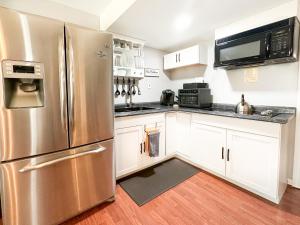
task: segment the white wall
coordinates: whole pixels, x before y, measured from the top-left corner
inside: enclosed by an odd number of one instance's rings
[[[288,153],[289,163],[289,172],[288,177],[293,179],[293,185],[300,188],[300,110],[300,91],[299,66],[299,62],[265,66],[257,67],[252,70],[257,76],[257,82],[248,82],[245,78],[250,69],[242,69],[226,71],[227,70],[213,68],[214,56],[214,39],[207,43],[199,43],[208,45],[208,63],[207,67],[201,69],[197,67],[177,71],[171,76],[173,89],[181,88],[183,82],[195,82],[204,80],[209,83],[214,99],[214,103],[227,103],[236,104],[240,99],[241,93],[245,94],[247,100],[250,104],[259,105],[286,106],[290,106],[297,107],[297,122],[296,145],[295,150],[290,148]],[[220,38],[279,20],[297,15],[298,2],[296,0],[267,11],[249,18],[244,19],[224,27],[217,29],[215,33],[216,38]],[[300,16],[300,8],[298,13]],[[185,76],[189,78],[184,79]],[[290,169],[294,167],[293,171]]]
[[[300,79],[298,79],[298,83],[297,102],[297,107],[296,126],[295,143],[294,160],[293,176],[293,180],[292,182],[294,187],[300,188]],[[297,11],[298,9],[297,15],[299,19],[300,17],[300,0],[298,0],[298,4]],[[298,77],[300,76],[300,66],[299,68],[299,72]]]
[[[230,103],[235,104],[240,101],[241,93],[245,94],[246,99],[250,104],[259,105],[286,106],[291,106],[295,107],[297,104],[297,94],[298,72],[299,62],[293,63],[263,66],[252,69],[257,75],[257,82],[248,82],[246,78],[249,69],[242,69],[226,71],[227,70],[213,68],[214,58],[214,39],[209,42],[200,44],[208,46],[208,64],[206,68],[202,68],[196,67],[177,71],[170,77],[172,80],[172,88],[176,90],[182,87],[182,82],[198,82],[203,80],[209,83],[214,98],[214,102],[219,103]],[[260,26],[297,15],[297,0],[294,0],[264,12],[238,21],[223,27],[217,29],[215,32],[216,39],[220,38]],[[184,79],[185,76],[189,78]]]
[[[217,39],[221,38],[241,32],[257,27],[261,26],[278,21],[284,19],[294,16],[297,16],[297,8],[298,0],[293,0],[291,1],[286,3],[279,6],[263,12],[241,20],[223,27],[221,27],[215,30],[215,39]]]
[[[172,79],[172,88],[177,91],[182,85],[185,82],[200,82],[203,80],[209,84],[212,91],[213,97],[215,103],[226,103],[235,104],[240,101],[240,97],[242,93],[245,94],[246,99],[250,104],[257,105],[288,106],[296,107],[297,97],[298,67],[298,62],[292,63],[273,65],[257,67],[252,69],[257,73],[257,81],[253,83],[251,82],[247,82],[246,75],[249,69],[245,69],[231,70],[227,71],[222,69],[213,69],[214,57],[214,45],[212,40],[208,47],[208,63],[207,67],[198,67],[183,69],[180,72],[176,71],[177,72],[169,77]]]
[[[86,27],[98,30],[100,29],[100,19],[98,16],[92,15],[76,9],[54,2],[46,0],[0,0],[0,5],[4,7],[13,9],[24,12],[42,16],[67,22],[72,23]]]
[[[247,82],[245,78],[246,74],[249,69],[242,69],[226,71],[226,70],[213,68],[214,56],[214,45],[212,40],[210,43],[200,43],[208,45],[208,66],[196,66],[176,70],[171,73],[163,71],[163,56],[165,52],[151,48],[145,47],[145,66],[151,68],[157,68],[161,70],[161,75],[159,78],[147,77],[139,81],[142,95],[133,97],[133,103],[144,102],[159,101],[161,91],[168,88],[173,90],[177,93],[178,89],[182,88],[183,83],[194,82],[208,82],[212,91],[213,97],[215,103],[222,103],[235,104],[239,102],[241,94],[245,94],[246,99],[250,104],[257,105],[286,106],[290,106],[295,107],[297,103],[298,69],[299,63],[292,63],[264,66],[254,68],[257,74],[257,82],[253,83]],[[129,102],[123,97],[115,98],[115,104]],[[147,88],[150,83],[151,89]]]
[[[159,101],[162,90],[169,88],[171,84],[170,79],[167,75],[163,70],[163,55],[166,54],[165,52],[155,49],[147,47],[144,48],[145,63],[145,67],[147,68],[160,69],[160,77],[146,77],[138,82],[141,90],[142,94],[133,96],[133,101],[134,103],[143,102],[152,102]],[[115,104],[119,104],[128,103],[129,99],[124,97],[118,96],[120,97],[115,98]],[[121,92],[121,85],[119,85],[119,89]],[[150,87],[152,88],[148,88],[148,85],[152,86]],[[126,89],[127,91],[127,86]]]

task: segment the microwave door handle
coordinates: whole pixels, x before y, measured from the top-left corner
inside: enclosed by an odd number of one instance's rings
[[[56,164],[60,162],[68,160],[77,158],[88,155],[95,154],[102,152],[106,150],[106,148],[102,146],[99,146],[98,148],[83,152],[71,155],[66,156],[52,160],[37,164],[31,165],[27,165],[18,171],[21,173],[22,173],[39,169]]]
[[[60,102],[61,120],[61,124],[62,124],[64,129],[67,131],[68,127],[67,122],[67,116],[66,89],[66,83],[65,64],[65,49],[64,32],[62,32],[59,36],[58,44],[59,56],[59,77],[60,83],[59,81],[60,95]]]

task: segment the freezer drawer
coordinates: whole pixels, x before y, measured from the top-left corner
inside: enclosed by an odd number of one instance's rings
[[[114,196],[115,188],[114,163],[113,156],[113,140],[107,141],[61,152],[29,159],[6,163],[1,164],[1,194],[2,212],[4,225],[48,225],[57,224],[65,220]]]

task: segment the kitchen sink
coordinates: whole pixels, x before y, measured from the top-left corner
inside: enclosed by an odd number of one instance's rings
[[[135,111],[148,110],[152,110],[157,108],[150,107],[136,106],[135,107],[131,107],[117,108],[116,107],[115,112],[130,112]]]

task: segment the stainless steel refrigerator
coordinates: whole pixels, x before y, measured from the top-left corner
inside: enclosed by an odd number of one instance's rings
[[[58,21],[0,8],[0,58],[1,62],[0,79],[0,137],[1,205],[4,225],[40,225],[57,224],[98,204],[114,197],[115,185],[113,141],[113,107],[112,84],[112,35],[95,31]]]

